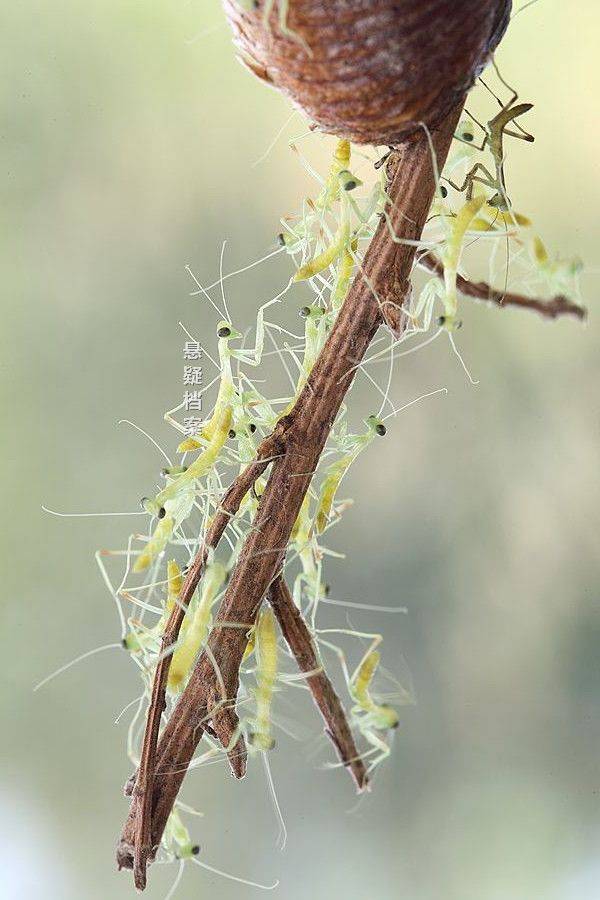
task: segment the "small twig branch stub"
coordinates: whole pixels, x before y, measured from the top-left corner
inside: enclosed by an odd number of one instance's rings
[[[493,304],[499,307],[513,306],[536,312],[546,318],[554,319],[564,316],[572,316],[581,320],[585,320],[587,316],[587,309],[562,295],[558,295],[548,300],[523,295],[512,292],[495,289],[484,282],[472,282],[458,274],[457,279],[457,287],[462,295]],[[444,269],[442,261],[431,251],[426,251],[418,256],[417,261],[419,266],[431,272],[440,278],[444,279]]]

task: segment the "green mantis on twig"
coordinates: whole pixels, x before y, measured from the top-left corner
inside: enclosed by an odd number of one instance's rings
[[[329,521],[336,493],[343,478],[352,464],[360,454],[371,442],[376,435],[382,436],[386,435],[386,428],[382,421],[376,416],[372,415],[365,422],[367,429],[364,433],[357,435],[344,435],[340,442],[343,455],[328,467],[319,492],[319,500],[315,520],[315,531],[320,535],[325,529]]]

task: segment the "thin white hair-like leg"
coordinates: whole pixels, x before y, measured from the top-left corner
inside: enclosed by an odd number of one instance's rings
[[[287,842],[287,829],[278,800],[272,775],[266,752],[261,750],[261,754],[266,776],[270,794],[278,822],[279,826],[279,832],[276,843],[276,846],[282,851],[284,850]]]
[[[267,885],[259,883],[233,875],[210,865],[193,857],[190,861],[195,864],[213,873],[232,881],[260,889],[269,891],[277,888],[279,884],[279,880],[276,880],[272,885]]]

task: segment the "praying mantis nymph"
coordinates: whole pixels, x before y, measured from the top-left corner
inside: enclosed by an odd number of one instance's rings
[[[467,200],[463,206],[452,220],[449,229],[449,235],[442,250],[441,257],[444,268],[444,283],[445,289],[443,297],[444,309],[444,315],[438,323],[450,331],[458,325],[456,317],[458,305],[457,280],[458,269],[465,235],[472,223],[486,202],[486,198],[482,195]]]
[[[173,497],[168,497],[161,505],[158,510],[158,523],[150,539],[133,565],[133,572],[138,573],[146,570],[165,549],[179,525],[189,517],[194,504],[194,484],[188,481],[178,489]],[[180,475],[171,476],[166,474],[168,485],[172,487]],[[142,499],[142,507],[147,510],[149,502],[146,497]],[[162,470],[166,472],[171,470]]]
[[[321,567],[317,559],[318,549],[313,531],[313,518],[310,512],[310,497],[307,492],[302,504],[291,533],[290,540],[298,555],[302,568],[294,583],[293,595],[296,605],[301,606],[302,590],[305,586],[314,614],[318,602],[324,594],[324,588],[321,582]]]
[[[178,452],[185,452],[200,448],[212,440],[226,411],[231,409],[234,393],[234,385],[231,364],[231,352],[229,348],[229,343],[232,339],[241,337],[240,333],[234,330],[228,322],[220,321],[217,326],[219,365],[220,363],[220,377],[217,398],[210,418],[202,428],[199,437],[191,436],[181,442],[178,448]]]
[[[346,249],[340,258],[338,264],[336,282],[331,295],[331,306],[334,313],[338,311],[347,294],[349,289],[354,266],[354,254],[356,254],[358,243],[356,238],[350,241],[350,247]]]
[[[177,562],[173,558],[167,562],[167,595],[163,613],[155,625],[151,628],[129,631],[122,640],[123,647],[130,652],[135,653],[159,645],[166,621],[178,598],[183,584],[183,574]]]
[[[173,808],[168,818],[162,840],[162,845],[169,855],[179,861],[179,871],[171,890],[167,896],[167,900],[174,896],[182,876],[185,864],[188,860],[211,873],[235,882],[264,890],[274,890],[279,884],[278,880],[270,885],[257,883],[222,870],[198,859],[201,849],[199,845],[192,842],[187,828],[184,824],[177,809]]]
[[[369,649],[359,664],[349,683],[349,692],[355,703],[352,712],[355,721],[362,735],[371,746],[371,750],[366,755],[373,756],[369,768],[369,773],[390,754],[389,744],[381,737],[381,733],[397,728],[399,724],[399,716],[395,709],[388,704],[375,702],[371,693],[371,687],[380,659],[380,653],[374,649]]]
[[[351,146],[349,141],[345,139],[340,139],[337,142],[329,172],[323,189],[315,202],[316,209],[330,211],[332,203],[339,199],[340,195],[341,182],[339,177],[342,172],[347,172],[349,168],[351,155]]]
[[[294,281],[297,282],[309,279],[320,273],[337,260],[350,243],[351,233],[350,223],[347,216],[343,214],[338,229],[332,241],[327,247],[298,269],[294,276]]]
[[[304,350],[300,373],[296,385],[294,395],[281,413],[280,417],[287,415],[293,407],[302,389],[306,383],[326,338],[328,323],[324,308],[315,305],[302,307],[299,314],[305,321]]]
[[[531,103],[515,103],[518,98],[517,92],[511,89],[512,95],[510,99],[492,119],[483,127],[484,139],[477,149],[482,150],[488,147],[494,163],[493,175],[486,166],[479,162],[475,164],[465,177],[463,184],[460,186],[448,179],[451,186],[460,192],[466,191],[467,200],[472,199],[474,186],[476,182],[494,190],[494,194],[489,200],[489,204],[507,213],[510,208],[510,201],[507,195],[504,170],[504,136],[506,135],[530,142],[534,141],[534,137],[517,125],[518,131],[507,128],[510,124],[533,108]],[[463,136],[457,135],[458,139],[473,143],[473,134],[466,132]],[[469,134],[468,140],[465,134]]]
[[[322,251],[298,269],[294,277],[295,282],[306,280],[315,276],[334,263],[348,248],[351,241],[350,206],[347,194],[363,183],[347,169],[350,158],[350,144],[343,140],[338,142],[329,175],[322,192],[315,204],[316,209],[322,211],[328,211],[336,200],[341,200],[341,213],[337,231],[329,245]]]
[[[251,744],[258,749],[265,751],[272,749],[275,744],[272,734],[271,711],[273,694],[277,677],[277,666],[278,658],[277,637],[274,613],[270,609],[266,608],[261,611],[254,630],[255,652],[257,660],[256,675],[257,684],[254,692],[256,704],[255,716],[252,721],[253,731],[250,736]]]
[[[173,654],[168,676],[168,689],[173,693],[180,691],[184,687],[195,660],[208,635],[210,629],[213,605],[227,577],[227,568],[220,562],[214,559],[207,567],[203,577],[200,597],[193,611],[189,609],[184,620],[178,645]]]
[[[174,854],[175,858],[182,860],[188,859],[199,854],[200,850],[199,845],[192,843],[187,827],[185,826],[177,809],[173,808],[169,816],[163,837],[163,843],[166,849]]]
[[[325,529],[329,521],[336,493],[345,474],[364,448],[368,446],[376,435],[382,436],[386,435],[386,428],[382,421],[376,416],[372,415],[365,420],[368,429],[362,434],[343,437],[343,456],[330,465],[326,471],[325,477],[321,485],[317,510],[315,520],[315,531],[320,535]]]
[[[234,407],[237,401],[231,366],[232,357],[245,365],[259,366],[264,348],[264,309],[281,298],[277,297],[261,306],[257,315],[256,330],[256,346],[251,349],[230,349],[229,341],[243,337],[229,322],[223,321],[219,322],[217,328],[219,358],[221,375],[218,395],[213,413],[198,437],[193,436],[183,441],[179,446],[178,451],[183,452],[194,449],[203,448],[198,457],[180,474],[172,479],[170,483],[152,500],[145,500],[144,509],[160,517],[164,516],[165,504],[177,496],[189,486],[194,484],[213,469],[229,436],[234,416]]]
[[[368,721],[375,729],[383,731],[398,727],[399,719],[397,712],[389,704],[377,704],[371,694],[370,689],[377,668],[380,662],[380,653],[376,650],[370,650],[365,656],[359,665],[350,682],[349,689],[351,695],[356,704],[356,711],[360,713],[366,713]]]
[[[583,271],[583,261],[578,257],[552,259],[549,254],[544,243],[539,236],[534,235],[530,252],[537,269],[542,276],[546,279],[552,290],[565,292],[568,296],[572,291],[578,275]]]

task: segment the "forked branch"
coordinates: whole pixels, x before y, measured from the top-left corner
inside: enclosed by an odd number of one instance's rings
[[[382,219],[324,347],[290,414],[280,419],[270,440],[270,456],[276,456],[251,530],[233,572],[207,644],[161,736],[156,752],[145,763],[146,774],[133,791],[131,807],[117,851],[119,866],[136,868],[136,885],[144,887],[146,862],[153,858],[186,771],[203,731],[208,719],[226,751],[230,752],[233,773],[240,778],[245,768],[239,761],[238,722],[235,710],[240,668],[249,630],[254,623],[261,604],[282,568],[290,535],[333,423],[368,347],[383,320],[383,310],[393,302],[402,303],[407,296],[415,252],[436,188],[435,172],[429,144],[422,135],[393,152],[388,163],[390,205],[388,222]],[[438,165],[442,169],[461,110],[458,106],[432,137]],[[158,689],[148,719],[153,744],[162,709],[156,705],[162,696]],[[205,562],[196,560],[188,576],[187,602],[194,579]],[[408,243],[398,243],[391,238],[392,231]],[[164,675],[161,692],[164,703]]]

